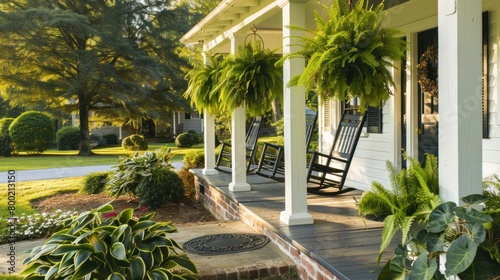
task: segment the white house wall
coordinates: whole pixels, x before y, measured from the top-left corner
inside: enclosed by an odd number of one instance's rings
[[[400,152],[401,148],[400,113],[400,85],[398,85],[396,94],[388,100],[383,110],[383,133],[375,133],[365,134],[359,141],[351,167],[346,185],[352,187],[364,190],[369,189],[372,181],[377,181],[387,186],[391,185],[388,176],[386,165],[387,160],[401,167]],[[416,136],[415,132],[417,118],[416,111],[409,108],[416,102],[416,94],[418,86],[416,79],[416,62],[418,58],[416,54],[416,43],[417,33],[437,26],[437,0],[421,0],[419,1],[410,1],[390,9],[385,21],[387,25],[402,30],[407,39],[409,51],[413,53],[412,57],[407,60],[407,79],[406,92],[409,96],[407,106],[407,133],[410,134],[407,139],[407,148],[416,147]],[[498,45],[500,41],[498,30],[500,30],[500,23],[498,11],[500,10],[500,1],[489,0],[483,2],[483,11],[489,11],[490,20],[489,69],[489,131],[490,139],[483,139],[483,177],[494,174],[500,174],[500,114],[499,69],[497,62],[499,58]],[[328,128],[322,127],[322,143],[321,150],[328,153],[334,134],[334,128],[329,133]],[[331,124],[335,126],[338,120],[335,116],[335,110],[332,110]],[[408,114],[415,114],[412,119]],[[396,83],[398,84],[400,80],[398,76]],[[409,150],[410,154],[416,154]],[[332,107],[336,108],[335,102]],[[337,117],[339,113],[337,109]]]

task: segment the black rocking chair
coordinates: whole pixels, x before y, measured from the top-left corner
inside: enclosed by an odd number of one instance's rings
[[[343,190],[344,185],[360,135],[366,119],[366,114],[354,115],[344,113],[336,131],[334,141],[330,153],[326,154],[314,151],[308,167],[307,179],[308,185],[308,192],[320,194],[337,194],[352,190],[351,188]],[[324,190],[331,187],[337,189],[334,191]]]
[[[284,146],[279,145],[265,142],[264,144],[261,156],[256,172],[256,174],[273,179],[279,181],[284,181],[285,171]],[[317,111],[313,114],[306,114],[306,152],[309,151],[310,144],[315,130],[318,116]]]
[[[257,142],[261,127],[263,122],[263,116],[258,116],[253,119],[251,124],[246,134],[246,158],[247,164],[246,169],[248,173],[252,171],[252,165],[256,165],[255,155],[257,150]],[[220,170],[218,171],[228,172],[227,168],[232,168],[232,160],[231,143],[221,142],[221,147],[219,155],[217,159],[215,169]],[[221,168],[223,167],[228,167],[225,169]]]

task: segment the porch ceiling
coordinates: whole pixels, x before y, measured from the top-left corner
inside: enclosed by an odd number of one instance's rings
[[[230,38],[235,35],[245,36],[252,33],[252,27],[255,25],[257,29],[257,34],[262,37],[266,48],[279,51],[282,46],[282,19],[281,6],[288,1],[260,0],[225,0],[215,9],[181,38],[181,42],[188,44],[194,44],[203,42],[206,51],[213,53],[230,53]],[[321,15],[326,15],[325,11],[320,6],[318,2],[327,6],[331,5],[332,0],[322,0],[318,1],[308,1],[306,5],[306,28],[315,28],[314,15],[314,10],[318,11]]]

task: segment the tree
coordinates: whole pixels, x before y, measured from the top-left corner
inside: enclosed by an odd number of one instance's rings
[[[80,140],[79,155],[92,155],[89,140],[89,111],[94,110],[119,110],[130,116],[146,117],[160,110],[178,109],[185,104],[181,96],[186,86],[183,70],[187,61],[178,55],[179,39],[190,27],[191,18],[188,6],[174,6],[166,1],[147,0],[143,1],[125,0],[104,1],[96,0],[5,0],[1,6],[0,17],[0,76],[2,80],[2,94],[7,96],[12,105],[21,104],[25,106],[34,103],[45,107],[78,112],[80,124]]]

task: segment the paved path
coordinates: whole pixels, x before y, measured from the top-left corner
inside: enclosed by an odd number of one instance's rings
[[[33,170],[22,170],[16,171],[16,182],[40,180],[55,179],[71,177],[84,176],[89,174],[95,172],[107,171],[112,169],[114,165],[99,165],[97,166],[89,166],[67,167],[54,168]],[[6,171],[0,173],[0,183],[7,183],[8,175]],[[183,165],[182,162],[173,162],[173,164],[176,169],[180,169]]]

